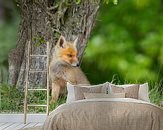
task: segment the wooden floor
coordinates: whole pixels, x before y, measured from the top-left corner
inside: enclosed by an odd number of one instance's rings
[[[0,130],[17,130],[25,128],[33,127],[38,126],[42,126],[44,122],[47,117],[47,114],[27,114],[27,123],[25,124],[23,123],[24,119],[24,114],[20,113],[21,114],[0,114]]]
[[[28,124],[20,123],[15,123],[11,122],[13,123],[0,123],[0,130],[17,130],[30,127],[41,126],[44,124],[42,123],[38,123],[40,122],[36,123],[37,122],[33,123],[26,123]]]

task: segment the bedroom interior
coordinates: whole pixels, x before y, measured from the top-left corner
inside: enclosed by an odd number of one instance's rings
[[[0,3],[0,67],[0,130],[94,130],[163,130],[163,37],[163,20],[161,16],[163,15],[163,4],[162,0],[157,1],[147,0],[127,0],[123,1],[119,0],[113,0],[109,2],[106,0],[87,1],[83,0],[72,1],[66,0],[61,1],[59,0],[39,0],[33,1],[29,0],[19,1],[2,0]],[[54,49],[62,34],[67,39],[72,41],[78,36],[77,50],[80,63],[80,67],[92,85],[82,83],[76,84],[68,81],[64,82],[66,85],[58,100],[54,102],[49,102],[52,97],[52,90],[51,86],[52,82],[49,78],[49,64],[52,59],[52,53],[57,50]],[[55,20],[59,10],[65,13],[58,16],[59,21]],[[13,65],[15,59],[15,65],[20,67],[18,70],[15,66],[16,71],[12,71]],[[24,54],[19,57],[16,53],[21,48],[25,48],[19,52]],[[65,49],[67,45],[60,44],[61,49]],[[47,13],[44,7],[47,3],[47,9],[51,14]],[[20,66],[17,56],[22,60]],[[39,72],[29,74],[30,70]],[[48,19],[52,13],[54,19]],[[75,80],[77,76],[70,74]],[[50,30],[49,27],[57,27]],[[12,50],[17,50],[12,54]],[[22,28],[21,29],[21,25],[26,25]],[[56,21],[50,24],[48,24],[52,21]],[[22,42],[25,45],[18,44]],[[17,78],[14,78],[14,73]],[[45,69],[47,71],[42,73]],[[86,30],[80,30],[81,28]],[[42,19],[44,20],[37,22]]]

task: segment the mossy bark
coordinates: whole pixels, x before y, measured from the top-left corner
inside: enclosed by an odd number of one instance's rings
[[[27,46],[29,39],[32,45],[30,50],[32,54],[46,54],[46,41],[49,41],[50,45],[50,51],[52,52],[56,42],[61,34],[67,38],[67,40],[73,40],[78,36],[79,40],[77,47],[78,47],[78,56],[81,62],[85,50],[90,33],[94,24],[96,20],[96,15],[98,11],[99,7],[100,0],[93,1],[89,0],[82,0],[78,5],[75,1],[65,0],[19,0],[19,4],[21,11],[22,20],[20,24],[20,28],[19,35],[16,48],[12,50],[9,56],[9,84],[15,85],[19,87],[24,86],[25,82],[26,66]],[[29,79],[30,82],[39,85],[46,85],[46,74],[38,73],[33,73],[35,74],[30,74]],[[30,69],[39,69],[43,70],[46,69],[46,58],[31,58]]]

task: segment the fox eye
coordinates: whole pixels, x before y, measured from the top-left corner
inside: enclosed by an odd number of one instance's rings
[[[72,55],[71,54],[67,54],[68,57],[72,57]]]

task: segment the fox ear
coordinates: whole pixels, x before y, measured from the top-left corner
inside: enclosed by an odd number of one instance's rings
[[[73,43],[75,47],[77,47],[78,37],[74,40],[74,42]]]
[[[64,48],[66,43],[65,37],[61,35],[59,39],[57,44],[59,45],[57,46]]]

